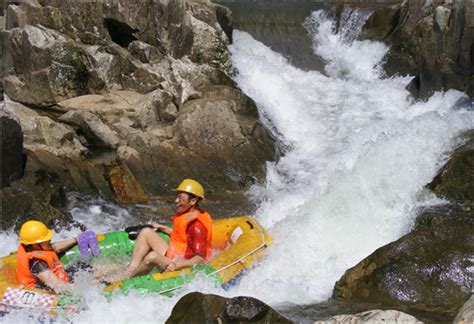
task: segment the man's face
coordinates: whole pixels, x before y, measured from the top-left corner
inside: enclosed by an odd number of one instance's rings
[[[51,243],[51,241],[47,241],[39,243],[40,248],[43,250],[49,251],[53,250]]]
[[[176,197],[175,201],[176,209],[177,213],[180,214],[187,212],[191,207],[195,205],[197,201],[196,198],[192,198],[189,194],[183,192],[179,192]]]

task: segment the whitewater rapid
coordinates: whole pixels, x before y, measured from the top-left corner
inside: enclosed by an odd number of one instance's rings
[[[324,73],[316,71],[305,72],[291,66],[288,60],[243,32],[234,31],[234,43],[230,48],[239,87],[257,103],[264,124],[270,129],[285,149],[285,155],[276,163],[268,163],[266,182],[253,188],[250,193],[260,204],[256,214],[259,220],[271,232],[275,243],[269,250],[268,257],[257,267],[246,275],[233,293],[255,296],[271,304],[306,304],[322,301],[330,297],[334,284],[348,268],[354,265],[377,248],[399,238],[411,228],[418,205],[440,203],[424,186],[431,181],[454,147],[460,143],[457,135],[474,126],[474,114],[458,104],[466,96],[458,91],[451,90],[444,93],[435,93],[427,102],[415,102],[405,88],[412,78],[408,76],[384,77],[382,66],[388,48],[384,43],[355,40],[366,17],[354,14],[347,22],[351,28],[342,27],[339,33],[334,32],[334,22],[322,11],[316,11],[304,23],[313,40],[313,51],[326,61]]]
[[[257,103],[263,124],[273,133],[284,153],[277,162],[269,162],[265,184],[252,187],[248,194],[260,204],[255,216],[272,235],[273,241],[264,260],[244,275],[238,284],[228,290],[217,288],[203,277],[172,298],[150,295],[115,296],[109,303],[102,295],[100,288],[86,276],[75,285],[86,301],[87,309],[73,318],[80,322],[165,322],[178,299],[186,293],[195,290],[227,296],[247,295],[256,297],[274,306],[293,304],[308,304],[323,301],[331,295],[334,284],[346,269],[354,265],[377,248],[400,237],[411,228],[418,206],[440,202],[424,186],[429,183],[460,141],[458,135],[474,126],[474,114],[458,103],[465,95],[457,91],[438,92],[425,102],[415,102],[405,88],[412,78],[400,76],[385,78],[383,74],[383,58],[389,49],[384,43],[355,40],[361,22],[349,21],[352,26],[335,33],[334,23],[323,11],[314,12],[304,23],[314,43],[314,52],[327,62],[324,72],[299,70],[291,65],[288,60],[244,32],[234,31],[234,42],[230,47],[238,86]],[[82,204],[72,203],[71,212],[75,220],[101,232],[116,230],[133,222],[133,216],[126,210],[99,200],[93,200]],[[3,252],[16,249],[17,237],[13,230],[0,233]],[[14,313],[2,318],[2,322],[32,321],[28,314]],[[57,239],[79,234],[79,228],[73,227],[56,234]]]

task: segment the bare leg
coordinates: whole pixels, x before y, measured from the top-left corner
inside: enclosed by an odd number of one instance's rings
[[[130,270],[125,273],[127,279],[128,278],[132,278],[136,276],[145,275],[149,273],[152,269],[154,265],[155,264],[151,263],[142,262],[140,265]]]
[[[155,265],[161,269],[165,269],[170,260],[164,256],[168,248],[168,245],[153,229],[145,228],[140,233],[137,238],[136,244],[133,251],[131,260],[127,269],[124,273],[109,278],[110,281],[118,281],[149,273]]]
[[[168,258],[163,255],[157,253],[153,251],[146,255],[142,263],[136,267],[131,269],[130,270],[130,266],[127,272],[128,279],[136,276],[148,274],[155,265],[158,268],[162,271],[166,268],[170,261]]]
[[[149,228],[146,228],[141,231],[137,239],[137,241],[132,254],[132,258],[127,270],[128,273],[135,273],[137,268],[141,265],[142,262],[149,253],[151,249],[154,254],[153,260],[158,257],[154,255],[164,256],[168,248],[168,244],[153,230]],[[151,261],[150,261],[147,263],[156,263]]]

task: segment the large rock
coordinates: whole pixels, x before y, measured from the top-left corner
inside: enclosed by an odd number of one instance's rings
[[[189,322],[203,323],[293,323],[264,303],[254,298],[248,297],[236,297],[229,299],[215,295],[208,295],[197,292],[193,292],[182,297],[175,305],[170,316],[165,323],[191,323]]]
[[[157,194],[170,194],[172,189],[176,187],[183,178],[195,178],[206,188],[206,192],[211,193],[228,190],[235,190],[244,185],[232,179],[226,174],[222,173],[222,169],[210,163],[197,152],[189,150],[172,141],[166,140],[160,141],[160,134],[153,137],[148,137],[138,136],[133,143],[133,149],[140,155],[128,157],[122,160],[130,169],[146,192]]]
[[[390,76],[397,73],[415,75],[414,93],[424,97],[430,96],[434,90],[447,90],[453,88],[465,92],[472,97],[473,93],[471,78],[471,44],[470,31],[473,25],[472,8],[467,1],[414,1],[378,2],[362,1],[357,3],[352,1],[348,5],[352,7],[367,8],[374,11],[364,27],[365,37],[384,41],[390,43],[390,50],[386,57],[385,69]]]
[[[267,134],[256,120],[257,111],[253,101],[235,89],[224,87],[218,87],[205,94],[203,98],[189,101],[183,106],[178,117],[175,130],[178,142],[189,150],[194,152],[223,174],[227,174],[228,182],[234,182],[242,187],[248,185],[247,181],[253,181],[260,178],[264,175],[265,170],[261,162],[273,159],[274,152]]]
[[[378,249],[351,269],[347,270],[341,279],[335,284],[334,297],[361,302],[374,302],[391,308],[406,309],[417,312],[428,312],[454,316],[456,311],[464,304],[471,294],[471,274],[469,270],[472,265],[472,256],[474,252],[474,241],[472,235],[474,228],[474,218],[470,210],[465,211],[466,215],[462,214],[458,217],[438,215],[437,220],[432,216],[437,213],[433,209],[427,217],[421,216],[422,220],[414,230],[396,241]],[[446,212],[446,209],[439,209],[438,214]]]
[[[23,133],[20,125],[18,121],[3,110],[3,104],[0,103],[1,110],[0,113],[0,126],[1,140],[0,144],[1,160],[1,187],[2,189],[22,177],[24,170],[25,158],[23,152]]]
[[[440,197],[449,199],[453,202],[474,206],[474,131],[470,131],[469,136],[470,140],[464,145],[456,150],[452,155],[449,160],[442,168],[438,174],[428,186],[432,190]]]

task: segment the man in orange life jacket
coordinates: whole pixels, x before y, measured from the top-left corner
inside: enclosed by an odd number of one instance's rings
[[[133,252],[131,261],[125,274],[121,279],[149,273],[154,266],[158,267],[161,271],[172,271],[198,264],[203,264],[210,258],[211,250],[212,228],[212,220],[210,215],[206,212],[198,207],[199,200],[204,199],[204,190],[201,184],[194,180],[190,179],[184,179],[175,191],[177,191],[177,195],[175,200],[176,210],[176,214],[172,217],[173,225],[173,229],[167,226],[158,224],[153,224],[153,228],[146,228],[142,230],[138,236]],[[170,235],[170,242],[169,244],[158,235],[155,230],[161,231]]]
[[[64,269],[62,263],[59,259],[57,254],[66,251],[78,243],[76,239],[71,239],[51,244],[53,233],[45,224],[39,221],[32,220],[26,222],[21,226],[20,233],[20,243],[18,247],[18,255],[17,278],[20,285],[29,288],[48,288],[58,292],[64,292],[70,290],[68,275]]]

